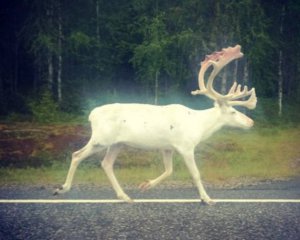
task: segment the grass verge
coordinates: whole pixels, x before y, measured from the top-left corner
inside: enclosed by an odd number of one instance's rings
[[[226,129],[218,133],[209,140],[203,143],[197,147],[195,157],[204,181],[214,184],[221,184],[225,182],[235,181],[243,181],[243,179],[251,179],[256,181],[278,179],[291,178],[300,176],[300,127],[283,129],[281,128],[264,128],[260,127],[247,131],[233,130]],[[128,150],[121,154],[115,170],[118,180],[124,184],[135,185],[147,179],[153,179],[163,172],[163,168],[159,151],[148,152]],[[57,163],[49,167],[16,169],[12,168],[0,168],[0,184],[63,184],[69,167],[69,162],[66,163]],[[99,166],[98,159],[95,163],[91,160],[92,164],[88,161],[81,163],[75,176],[75,183],[81,183],[110,185],[103,171]],[[180,156],[175,153],[174,162],[174,173],[166,183],[179,182],[191,182],[190,176]]]

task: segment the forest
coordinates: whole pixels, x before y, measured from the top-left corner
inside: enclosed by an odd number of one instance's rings
[[[197,76],[201,62],[207,54],[238,44],[242,46],[243,58],[228,65],[218,76],[215,85],[222,93],[236,80],[243,85],[256,88],[258,99],[258,106],[254,113],[259,120],[283,119],[297,122],[299,120],[300,84],[300,2],[296,0],[172,0],[120,0],[116,1],[90,0],[5,0],[0,2],[0,54],[0,113],[1,119],[15,119],[20,120],[21,116],[36,116],[38,120],[50,120],[54,113],[61,114],[84,115],[95,106],[113,102],[136,102],[156,104],[182,103],[191,107],[201,109],[210,104],[205,97],[194,97],[189,93],[197,88]]]

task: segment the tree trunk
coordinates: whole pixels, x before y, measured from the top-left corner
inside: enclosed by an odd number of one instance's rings
[[[238,76],[237,77],[238,73],[238,61],[235,61],[233,72],[233,83],[236,82],[237,82]]]
[[[2,101],[4,97],[4,83],[3,85],[4,82],[2,77],[0,73],[0,101]]]
[[[242,85],[244,86],[248,86],[249,78],[249,63],[245,58],[245,62],[243,70],[243,80]],[[244,107],[241,111],[245,114],[247,113],[247,109],[245,108]]]
[[[58,101],[61,102],[62,100],[62,39],[63,35],[62,30],[62,21],[61,6],[59,2],[58,13],[58,51],[58,62],[57,79],[57,87]]]
[[[53,80],[53,76],[54,72],[53,65],[53,56],[49,49],[48,52],[49,50],[48,55],[47,61],[48,65],[48,76],[47,83],[48,89],[52,94]]]
[[[278,72],[278,114],[280,118],[282,115],[282,107],[283,91],[283,85],[282,68],[282,51],[280,48],[279,55]]]
[[[40,84],[38,84],[41,78],[42,66],[41,61],[38,59],[41,59],[40,54],[41,53],[37,53],[35,63],[35,67],[33,81],[33,90],[34,94],[36,94],[38,90],[38,85]]]
[[[158,98],[159,84],[158,79],[159,75],[159,71],[157,70],[155,74],[155,93],[154,104],[157,105],[158,103]]]
[[[48,48],[47,61],[48,72],[47,81],[47,87],[49,91],[53,94],[54,78],[54,74],[53,57],[53,53],[49,46]],[[48,23],[49,29],[50,29],[53,23],[53,6],[51,1],[46,12],[47,16]]]
[[[221,92],[222,94],[226,94],[226,91],[227,87],[226,89],[227,83],[227,69],[224,68],[223,71],[221,85]]]
[[[282,105],[283,99],[283,82],[282,69],[283,53],[282,48],[280,43],[279,51],[278,68],[278,116],[280,117],[282,116],[282,112],[283,104]],[[285,5],[283,5],[281,10],[280,25],[280,32],[279,39],[282,39],[283,31],[283,25],[285,14]]]
[[[97,43],[101,42],[100,41],[100,20],[99,22],[100,18],[99,20],[100,16],[100,0],[96,0],[96,35]]]
[[[245,86],[247,85],[248,87],[249,77],[249,68],[248,70],[249,64],[247,60],[246,59],[243,71],[243,85]]]
[[[19,66],[19,42],[17,26],[17,16],[18,15],[14,14],[14,35],[15,39],[14,44],[14,70],[13,77],[12,88],[12,93],[16,94],[18,90]]]
[[[15,56],[13,57],[15,58],[14,61],[14,74],[13,89],[13,93],[15,93],[15,95],[18,91],[18,84],[19,68],[19,51],[18,40],[16,40],[14,52]]]

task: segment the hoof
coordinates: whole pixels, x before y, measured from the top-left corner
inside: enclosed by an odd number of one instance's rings
[[[63,188],[64,187],[60,187],[56,189],[53,193],[54,196],[61,194],[65,192]]]
[[[128,195],[124,194],[125,195],[119,195],[118,197],[119,199],[124,201],[128,203],[133,203],[134,202]]]
[[[211,199],[201,199],[201,204],[206,205],[214,205],[217,203]]]
[[[134,200],[130,198],[129,200],[126,200],[126,203],[134,203]]]
[[[144,182],[139,185],[139,189],[142,191],[145,191],[151,188],[152,186],[151,182],[152,181],[148,180]]]

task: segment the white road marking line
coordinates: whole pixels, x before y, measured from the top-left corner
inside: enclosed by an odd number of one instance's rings
[[[106,199],[0,199],[0,203],[17,203],[21,204],[21,203],[25,204],[36,203],[44,204],[73,203],[124,203],[124,200]],[[212,199],[217,203],[300,203],[300,199]],[[133,202],[136,203],[198,203],[202,201],[199,199],[134,199]]]
[[[217,199],[214,201],[219,202],[224,202],[231,203],[229,202],[242,203],[300,203],[300,199]]]

